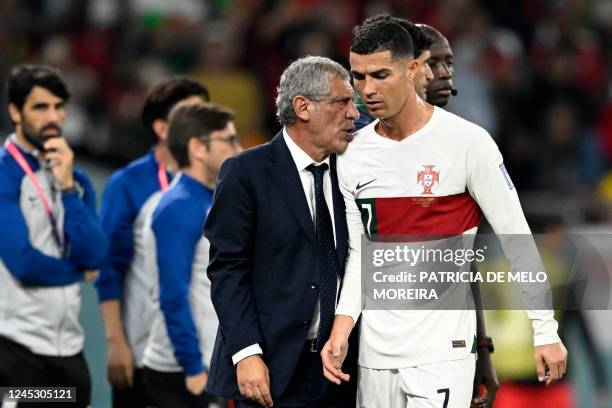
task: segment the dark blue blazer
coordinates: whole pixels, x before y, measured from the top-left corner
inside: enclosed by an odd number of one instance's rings
[[[313,223],[298,171],[280,131],[271,142],[245,151],[225,162],[220,171],[213,203],[205,225],[205,235],[210,242],[210,262],[207,273],[211,281],[211,295],[220,323],[210,368],[207,391],[215,395],[241,399],[231,356],[246,347],[258,342],[263,350],[263,358],[269,369],[272,399],[278,398],[286,387],[303,349],[318,297],[318,286],[320,273],[319,252]],[[333,206],[339,270],[344,273],[348,239],[344,201],[337,183],[335,155],[330,160],[333,199]]]

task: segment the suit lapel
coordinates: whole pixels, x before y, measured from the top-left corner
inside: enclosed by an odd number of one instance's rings
[[[308,206],[300,177],[289,150],[280,131],[271,142],[270,167],[271,176],[281,192],[284,199],[288,207],[309,238],[313,243],[317,243],[313,223]]]

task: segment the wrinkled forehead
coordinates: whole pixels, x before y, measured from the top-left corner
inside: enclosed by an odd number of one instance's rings
[[[332,80],[330,86],[330,97],[333,99],[339,99],[353,96],[354,92],[353,88],[350,82],[342,77],[336,74]]]

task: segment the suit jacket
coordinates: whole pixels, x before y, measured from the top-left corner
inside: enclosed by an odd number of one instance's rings
[[[231,358],[233,354],[255,343],[259,343],[263,350],[263,358],[269,369],[272,399],[278,398],[285,389],[303,349],[318,298],[318,288],[320,269],[318,244],[311,215],[297,169],[280,131],[271,142],[245,151],[225,162],[220,171],[213,203],[205,225],[205,234],[210,242],[210,261],[208,272],[211,282],[211,295],[220,323],[210,367],[207,391],[215,395],[241,399],[236,378],[236,371]],[[337,255],[340,272],[344,273],[348,242],[348,232],[343,198],[338,186],[335,155],[330,159]]]

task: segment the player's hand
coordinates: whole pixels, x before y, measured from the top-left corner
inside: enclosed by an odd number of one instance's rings
[[[115,388],[124,389],[133,386],[134,365],[131,351],[128,345],[124,339],[110,340],[108,343],[108,356],[107,373],[109,381]]]
[[[325,344],[320,354],[322,359],[324,376],[330,381],[339,385],[343,381],[349,381],[351,375],[342,372],[342,365],[346,357],[348,350],[348,339],[354,323],[351,317],[340,315],[336,315],[329,340]]]
[[[499,384],[494,367],[492,363],[491,356],[489,350],[485,348],[478,348],[478,358],[476,363],[476,367],[473,388],[472,402],[471,407],[474,408],[492,408],[499,388]],[[481,386],[484,387],[484,394],[481,396]]]
[[[267,367],[260,355],[252,355],[238,362],[236,366],[237,378],[238,385],[241,395],[265,407],[272,407],[273,403],[270,391],[270,381],[269,372]]]
[[[552,344],[539,346],[534,347],[534,356],[536,364],[538,379],[541,382],[545,381],[547,386],[552,384],[561,379],[566,372],[568,353],[562,342]],[[547,367],[549,371],[545,371]]]
[[[324,376],[330,381],[340,386],[341,381],[349,381],[350,375],[343,372],[341,368],[348,351],[348,340],[337,338],[339,337],[331,337],[325,344],[320,354],[322,359]]]
[[[65,189],[73,187],[74,183],[73,176],[73,164],[74,156],[73,152],[67,143],[65,138],[61,137],[55,137],[47,140],[44,144],[45,153],[43,158],[51,163],[51,170],[61,189]]]
[[[187,376],[185,378],[185,382],[187,390],[194,395],[199,396],[204,392],[207,382],[208,377],[208,373],[204,371],[198,374]]]
[[[99,270],[86,270],[84,273],[84,282],[86,283],[90,283],[94,281],[98,278],[99,274]]]

